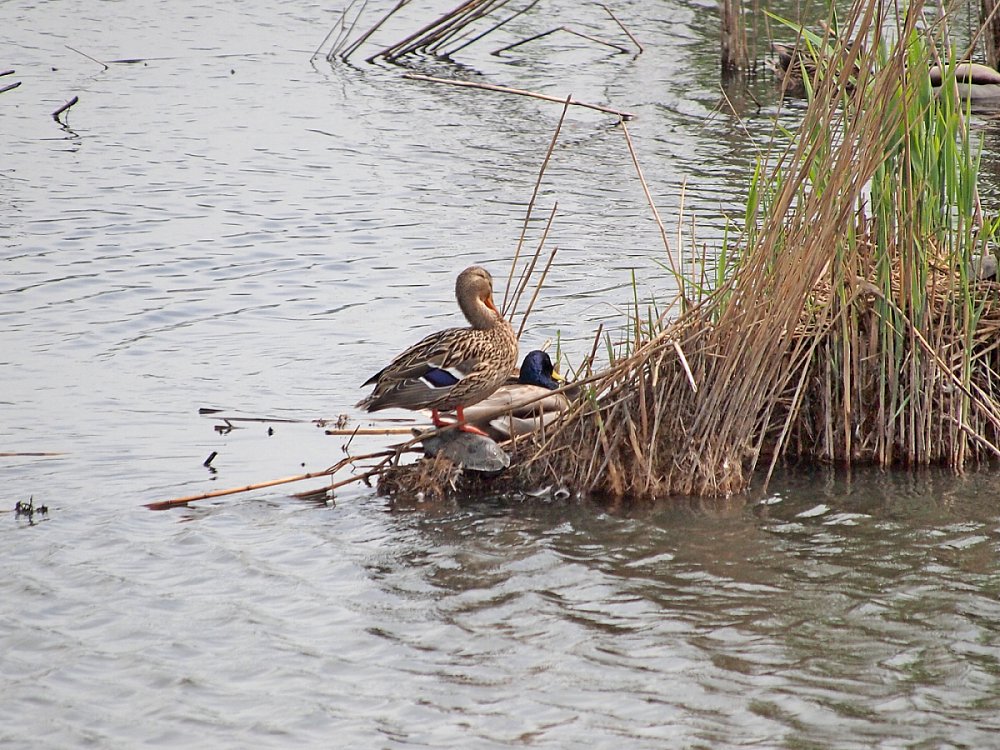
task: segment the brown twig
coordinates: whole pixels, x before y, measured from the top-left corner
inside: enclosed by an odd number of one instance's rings
[[[546,169],[559,137],[572,97],[567,96],[558,122],[540,168],[526,212],[509,274],[502,307],[503,315],[508,313],[507,305],[511,291],[513,277],[527,233],[527,229]]]
[[[334,436],[346,436],[363,435],[367,436],[376,435],[400,435],[411,434],[411,428],[398,427],[400,428],[366,428],[344,429],[328,429],[324,430],[324,434]]]
[[[553,262],[555,256],[558,251],[558,247],[555,247],[550,254],[545,267],[543,270],[527,308],[522,317],[518,332],[519,339],[524,329],[529,315],[532,310],[539,293],[544,283]]]
[[[62,456],[67,454],[63,452],[0,452],[0,457],[45,457]]]
[[[74,95],[71,99],[52,113],[52,118],[58,122],[61,122],[59,118],[63,113],[80,101],[78,97]]]
[[[448,14],[428,24],[399,42],[366,58],[366,62],[370,63],[381,56],[391,60],[397,58],[415,43],[418,49],[425,36],[444,24],[451,23],[455,17],[467,12],[469,8],[477,5],[480,0],[472,0],[464,3]]]
[[[103,66],[104,70],[108,70],[109,66],[104,62],[93,57],[83,52],[68,45],[63,45],[68,49],[102,66]]]
[[[551,227],[558,208],[558,203],[555,203],[551,211],[537,248],[530,262],[521,277],[509,311],[509,315],[511,318],[516,310],[525,289],[537,263]]]
[[[407,79],[438,83],[530,97],[556,103],[565,103],[566,99],[535,92],[492,84],[434,77],[410,72],[402,76]],[[634,114],[608,107],[588,103],[570,99],[569,104],[617,116],[626,121],[636,118]]]
[[[608,6],[601,4],[601,6],[636,46],[640,55],[645,51],[642,45],[615,15]]]
[[[144,506],[152,510],[163,510],[186,505],[192,502],[246,492],[310,479],[331,476],[353,462],[376,458],[384,458],[375,469],[334,485],[326,489],[331,490],[349,483],[371,477],[383,466],[386,459],[390,459],[400,454],[410,443],[392,449],[388,449],[361,456],[349,456],[321,472],[312,472],[235,487],[212,491],[168,500],[149,503]]]
[[[616,49],[621,53],[628,53],[630,50],[618,44],[596,37],[589,35],[566,26],[560,26],[524,39],[493,51],[491,54],[497,56],[504,52],[555,33],[561,31],[572,34],[596,43]]]
[[[676,280],[682,278],[676,266],[670,246],[666,230],[660,217],[651,193],[645,179],[626,125],[624,120],[621,124],[628,148],[630,154],[646,198],[661,235],[671,270]],[[684,284],[679,284],[682,288]]]
[[[393,15],[410,2],[410,0],[399,0],[399,2],[390,10],[374,25],[339,55],[342,61],[346,62],[351,55],[365,42]]]
[[[497,30],[516,18],[526,13],[538,4],[539,0],[533,0],[529,4],[502,21],[499,22],[485,31],[479,34],[463,44],[447,52],[448,57],[453,55]]]

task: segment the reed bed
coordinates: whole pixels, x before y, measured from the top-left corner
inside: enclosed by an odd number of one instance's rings
[[[857,2],[842,27],[844,35],[831,43],[830,64],[809,82],[810,104],[793,144],[761,162],[751,184],[745,226],[713,265],[707,257],[697,278],[677,278],[682,291],[674,319],[636,307],[618,347],[608,342],[610,365],[586,382],[588,393],[556,428],[516,448],[521,480],[527,487],[553,483],[616,497],[644,499],[670,494],[725,495],[746,490],[756,470],[786,460],[909,466],[936,463],[958,468],[999,454],[1000,318],[996,283],[977,278],[977,262],[997,233],[997,221],[983,218],[976,188],[978,149],[967,129],[969,115],[949,79],[935,97],[925,73],[937,56],[948,58],[942,23],[925,29],[921,3],[913,3],[897,18],[887,18],[880,3]]]

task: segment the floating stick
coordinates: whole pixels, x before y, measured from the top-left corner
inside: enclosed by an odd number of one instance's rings
[[[17,81],[4,87],[0,89],[0,93],[4,93],[11,90],[15,89],[21,85],[21,81]],[[9,71],[12,72],[14,71]]]
[[[530,97],[556,103],[565,103],[566,99],[535,92],[497,85],[452,79],[447,79],[414,73],[407,73],[402,76],[407,79],[446,84],[462,87],[473,88]],[[627,121],[636,118],[633,113],[571,99],[567,102],[573,106],[577,106],[613,115]]]
[[[87,54],[68,45],[63,45],[68,49],[102,66],[105,70],[109,70],[109,66],[105,63]]]
[[[580,32],[569,27],[564,26],[560,26],[511,44],[491,52],[492,55],[499,56],[501,53],[560,31],[572,34],[596,43],[616,49],[621,53],[628,53],[630,50],[618,44]]]
[[[63,452],[0,452],[0,457],[43,457],[62,456],[67,454]]]
[[[357,461],[380,457],[391,458],[399,454],[403,448],[398,448],[394,450],[386,450],[361,456],[345,458],[334,465],[322,471],[306,473],[237,487],[218,490],[162,501],[149,503],[144,506],[153,510],[164,510],[179,506],[183,506],[195,501],[241,493],[320,477],[331,476],[349,464]],[[385,464],[383,460],[376,469],[331,486],[328,490],[335,488],[354,481],[360,481],[373,475]]]
[[[59,122],[60,115],[76,104],[79,100],[78,96],[74,95],[71,99],[52,113],[52,118],[58,122]]]
[[[533,0],[527,6],[490,28],[463,44],[447,52],[448,57],[458,52],[483,38],[516,18],[532,9],[540,0]]]
[[[324,430],[324,434],[332,436],[346,436],[363,435],[367,436],[382,435],[402,435],[411,434],[411,428],[406,428],[400,427],[398,428],[367,428],[345,429],[328,429]]]
[[[607,5],[601,4],[601,6],[608,14],[635,45],[638,49],[640,54],[644,53],[644,48],[639,42],[610,9]]]

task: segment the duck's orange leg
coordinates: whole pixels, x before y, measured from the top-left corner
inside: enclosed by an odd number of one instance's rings
[[[460,431],[468,432],[474,434],[480,435],[486,437],[490,437],[487,433],[475,426],[465,422],[464,411],[463,407],[459,406],[456,410],[458,420],[457,424]]]

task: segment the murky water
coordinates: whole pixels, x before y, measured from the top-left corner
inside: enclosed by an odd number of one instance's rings
[[[101,4],[61,1],[0,5],[0,70],[13,68],[22,87],[0,95],[0,269],[0,453],[52,453],[0,457],[0,743],[5,747],[854,747],[989,747],[1000,737],[1000,516],[994,475],[788,474],[765,492],[736,500],[610,511],[584,501],[492,500],[394,513],[367,488],[348,489],[327,509],[289,498],[297,484],[154,514],[143,503],[324,468],[342,456],[343,438],[327,437],[307,420],[350,412],[362,380],[419,335],[454,322],[453,274],[473,261],[505,274],[537,173],[560,113],[558,105],[406,81],[395,67],[308,61],[340,10],[321,4]],[[761,109],[744,99],[743,122],[720,112],[712,4],[622,2],[614,9],[647,48],[635,59],[559,34],[498,59],[487,52],[514,38],[568,23],[604,37],[616,34],[599,7],[558,2],[458,57],[487,80],[634,110],[630,131],[672,239],[717,241],[725,212],[739,216],[751,141],[770,127],[776,105],[766,80],[753,87]],[[571,110],[543,186],[539,216],[560,204],[548,245],[560,247],[549,285],[521,342],[529,348],[559,335],[571,359],[583,355],[598,323],[616,324],[635,269],[642,295],[664,295],[672,286],[656,264],[664,253],[620,131],[604,115]],[[224,435],[196,411],[203,406],[305,422],[243,423]],[[429,2],[383,36],[392,42],[450,4]],[[30,520],[11,511],[29,497],[49,511]],[[62,129],[49,114],[76,94]],[[467,72],[425,61],[439,75]],[[998,192],[987,168],[986,195]]]

